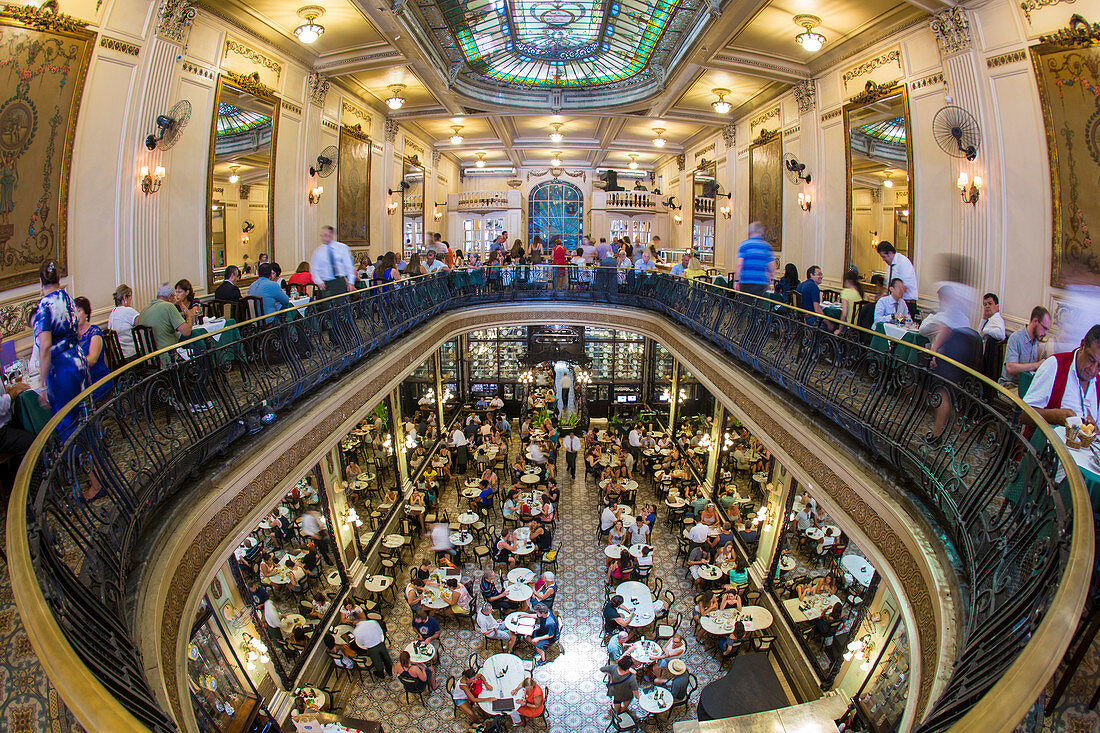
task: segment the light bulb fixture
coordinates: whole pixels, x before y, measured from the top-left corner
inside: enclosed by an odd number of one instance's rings
[[[484,160],[485,152],[477,152],[476,154],[478,158],[477,162],[474,164],[478,168],[484,168],[486,164]]]
[[[393,84],[388,87],[391,91],[391,96],[386,101],[387,106],[392,110],[397,110],[403,107],[406,100],[401,96],[401,92],[406,89],[406,84]]]
[[[400,205],[393,199],[391,194],[387,201],[386,207],[388,215],[393,215]]]
[[[436,222],[441,219],[444,213],[440,210],[440,207],[444,207],[447,205],[444,203],[436,203],[433,214],[433,218]]]
[[[812,194],[799,192],[798,195],[799,208],[805,212],[809,212],[812,207]]]
[[[711,104],[716,113],[724,115],[729,113],[732,108],[731,103],[725,100],[724,96],[731,93],[730,89],[720,88],[717,88],[710,90],[719,98]]]
[[[554,127],[553,132],[549,133],[549,139],[551,142],[556,144],[562,142],[564,135],[559,131],[563,123],[552,123],[550,127]]]
[[[655,133],[656,137],[652,140],[652,144],[656,147],[663,148],[667,142],[663,136],[664,132],[666,131],[665,128],[653,128],[653,132]]]
[[[886,188],[890,189],[894,187],[894,183],[891,179],[887,178],[883,180],[883,186]]]
[[[294,33],[300,42],[307,44],[311,44],[318,40],[321,35],[325,32],[324,26],[316,23],[315,20],[325,13],[324,7],[312,5],[301,8],[297,11],[297,15],[307,22],[295,28]]]
[[[526,369],[519,377],[519,381],[526,386],[530,386],[534,381],[534,376],[532,371]]]
[[[241,166],[237,165],[230,165],[229,168],[231,172],[228,178],[228,182],[231,184],[236,184],[239,180],[239,176],[237,172]]]
[[[450,128],[454,131],[450,139],[450,143],[453,145],[459,145],[463,142],[464,138],[460,133],[463,128],[463,125],[454,125]]]
[[[308,195],[309,204],[314,205],[318,204],[324,191],[323,186],[318,186],[311,189]]]
[[[974,176],[972,182],[966,172],[960,172],[956,185],[961,194],[962,201],[975,207],[980,197],[980,190],[982,186],[982,178],[979,176]]]
[[[550,161],[551,166],[555,168],[560,168],[562,165],[561,155],[561,151],[552,151],[552,157]]]
[[[671,398],[671,394],[670,389],[666,387],[663,390],[660,396],[660,400],[664,402],[668,402]]]
[[[637,160],[638,154],[629,154],[630,161],[629,166],[630,170],[637,170],[639,166],[638,165]]]
[[[673,218],[676,224],[678,225],[682,223],[683,219],[682,215],[678,212],[674,214]]]
[[[157,192],[161,186],[165,173],[165,168],[162,166],[156,166],[151,172],[149,166],[142,166],[140,170],[140,184],[141,190],[146,196]]]
[[[795,39],[807,52],[814,53],[820,50],[824,44],[826,39],[823,35],[812,30],[821,24],[821,19],[817,16],[806,14],[795,15],[793,19],[795,24],[804,28],[804,32],[796,35]]]
[[[719,211],[725,220],[729,220],[732,215],[732,208],[729,204],[720,207]]]

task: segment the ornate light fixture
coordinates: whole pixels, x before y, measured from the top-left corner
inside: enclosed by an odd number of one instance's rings
[[[577,385],[583,388],[591,382],[591,376],[589,372],[582,370],[577,369],[576,372],[576,380]]]
[[[230,165],[229,168],[231,172],[228,178],[228,182],[231,184],[236,184],[239,180],[239,176],[237,172],[240,166],[238,165]]]
[[[800,192],[798,195],[798,202],[801,209],[805,212],[809,212],[812,207],[812,195],[807,193]]]
[[[311,205],[315,205],[318,204],[324,191],[323,186],[318,186],[311,189],[308,195],[308,200]]]
[[[392,110],[398,110],[403,106],[406,100],[399,94],[406,88],[406,84],[393,84],[389,86],[392,96],[386,100],[387,106]]]
[[[534,381],[534,373],[530,370],[525,370],[518,378],[521,383],[529,387]]]
[[[294,32],[299,41],[306,44],[313,44],[325,31],[325,27],[315,22],[316,18],[320,17],[325,11],[323,7],[313,5],[300,8],[297,12],[298,16],[307,22],[297,27]]]
[[[966,172],[961,172],[957,181],[957,186],[960,191],[963,202],[975,206],[979,200],[980,196],[980,190],[982,186],[982,178],[974,175],[972,183]]]
[[[143,194],[149,195],[157,192],[161,186],[165,173],[165,168],[162,166],[157,166],[150,172],[149,166],[142,166],[140,170],[141,182],[140,186]]]
[[[630,161],[629,168],[632,170],[637,170],[639,166],[638,165],[637,160],[638,154],[629,154]]]
[[[450,139],[450,143],[453,145],[460,145],[463,141],[463,137],[460,133],[464,126],[458,125],[454,125],[450,128],[454,131]]]
[[[552,123],[551,126],[555,130],[549,134],[549,139],[551,142],[556,144],[562,142],[564,135],[560,132],[560,128],[563,123]]]
[[[712,106],[715,112],[719,114],[728,114],[732,108],[731,102],[724,100],[724,96],[731,93],[730,89],[720,88],[716,88],[711,90],[714,94],[718,96],[718,100],[712,102]]]
[[[484,160],[485,152],[476,152],[478,159],[474,165],[478,168],[484,168],[486,164]]]
[[[795,16],[793,20],[795,24],[805,28],[804,32],[796,35],[795,40],[807,51],[813,53],[819,51],[825,43],[825,37],[821,34],[814,31],[813,29],[821,24],[821,19],[816,16],[808,14],[801,14]]]
[[[665,147],[666,141],[663,135],[665,131],[665,128],[653,128],[653,132],[655,133],[656,137],[652,140],[652,144],[656,147],[661,148]]]
[[[550,165],[556,168],[560,168],[562,165],[561,155],[561,151],[552,151],[552,157],[550,161]]]

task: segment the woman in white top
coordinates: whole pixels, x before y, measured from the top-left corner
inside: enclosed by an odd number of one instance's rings
[[[676,633],[662,646],[662,653],[658,658],[661,669],[667,667],[669,660],[682,656],[686,650],[686,645],[680,633]]]
[[[122,284],[114,291],[113,295],[115,306],[108,318],[107,327],[116,332],[123,355],[128,359],[132,358],[136,353],[136,348],[133,340],[132,329],[139,312],[132,307],[133,292],[129,286]]]

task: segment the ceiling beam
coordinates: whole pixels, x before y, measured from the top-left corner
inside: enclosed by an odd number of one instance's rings
[[[514,147],[514,129],[509,131],[509,125],[500,117],[495,116],[487,118],[487,122],[490,128],[500,141],[502,147],[512,164],[518,168],[520,165],[520,157]]]
[[[708,64],[709,68],[724,70],[752,77],[793,84],[810,78],[809,68],[804,65],[788,60],[744,50],[727,48],[719,51],[712,56]]]
[[[349,75],[382,67],[391,67],[409,62],[406,57],[387,43],[381,43],[361,47],[353,50],[319,56],[314,66],[314,70],[330,75]]]
[[[608,118],[604,120],[603,130],[598,131],[599,146],[594,152],[592,158],[592,167],[598,167],[606,157],[608,150],[612,148],[612,144],[617,141],[627,121],[620,118]]]

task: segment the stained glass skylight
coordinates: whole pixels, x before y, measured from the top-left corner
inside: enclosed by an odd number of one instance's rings
[[[861,126],[860,130],[868,136],[891,143],[902,144],[906,143],[906,135],[905,118],[900,116],[895,118],[885,120],[875,123]]]
[[[438,7],[466,62],[473,71],[488,78],[509,83],[539,87],[576,87],[608,83],[628,79],[645,69],[681,0],[464,0],[439,0]]]
[[[219,103],[216,131],[217,136],[241,134],[271,124],[271,117],[258,112],[243,109],[227,103]]]

